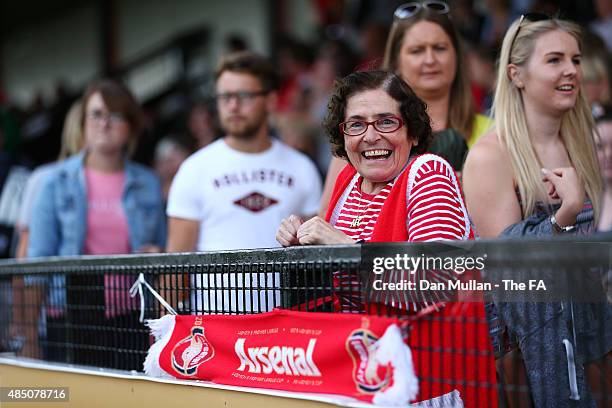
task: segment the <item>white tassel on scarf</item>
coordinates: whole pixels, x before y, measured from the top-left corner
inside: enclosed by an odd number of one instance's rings
[[[374,356],[375,361],[382,365],[392,364],[394,371],[394,378],[393,385],[383,391],[380,391],[375,394],[373,400],[374,404],[392,406],[404,406],[407,402],[415,400],[418,394],[419,384],[414,369],[411,350],[404,342],[398,325],[390,325],[386,330],[383,336],[376,342]]]
[[[147,320],[146,324],[150,329],[156,341],[150,348],[144,363],[144,372],[151,377],[173,379],[175,378],[164,371],[159,364],[159,360],[162,350],[166,346],[172,335],[175,323],[175,315],[166,315],[158,319]]]

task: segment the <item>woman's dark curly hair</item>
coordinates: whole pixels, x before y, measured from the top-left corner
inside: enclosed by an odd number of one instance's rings
[[[344,134],[340,131],[339,124],[345,121],[345,112],[348,100],[352,96],[360,92],[369,90],[382,89],[395,100],[399,102],[399,109],[407,131],[408,140],[415,140],[419,143],[411,149],[411,154],[420,154],[426,152],[432,139],[432,132],[429,117],[426,112],[426,104],[418,98],[406,82],[397,75],[391,72],[377,70],[369,71],[355,72],[336,82],[328,107],[327,115],[323,122],[323,126],[327,133],[332,147],[332,153],[337,156],[349,160],[345,149]]]

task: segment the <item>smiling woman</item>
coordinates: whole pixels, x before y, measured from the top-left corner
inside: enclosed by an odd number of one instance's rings
[[[534,21],[528,15],[514,23],[506,35],[502,49],[493,108],[496,129],[482,137],[469,153],[464,170],[464,181],[467,203],[479,233],[484,237],[496,237],[508,228],[519,229],[522,221],[536,214],[548,214],[544,221],[522,234],[550,235],[556,231],[548,218],[554,213],[557,227],[575,226],[587,198],[590,217],[581,221],[580,229],[585,232],[593,228],[593,215],[598,216],[602,183],[597,164],[593,140],[593,119],[581,89],[582,80],[580,38],[580,28],[571,22],[553,19]],[[494,214],[490,208],[498,208]]]
[[[515,21],[506,33],[502,47],[493,106],[495,129],[480,139],[470,151],[464,167],[463,180],[468,208],[479,234],[484,238],[505,237],[548,237],[552,235],[569,233],[586,234],[592,231],[600,211],[602,185],[593,142],[593,121],[589,107],[582,93],[581,46],[581,29],[574,23],[539,15],[525,15]],[[612,377],[609,364],[612,334],[604,322],[609,321],[612,310],[584,303],[576,304],[568,301],[562,303],[496,303],[490,307],[493,339],[498,356],[498,367],[508,383],[525,376],[519,375],[524,363],[534,406],[572,406],[579,398],[581,406],[594,406],[594,396],[603,379]],[[520,400],[514,384],[506,393],[508,406],[522,406],[530,401]],[[600,368],[607,374],[598,378],[589,378],[589,373]],[[571,316],[560,311],[571,310]]]
[[[358,242],[405,242],[449,240],[468,240],[474,237],[455,172],[447,161],[436,155],[426,153],[432,134],[425,105],[397,74],[383,71],[353,73],[337,83],[330,101],[324,125],[336,155],[346,159],[348,163],[338,176],[326,218],[315,217],[303,223],[295,215],[283,220],[277,234],[277,239],[283,246],[319,244],[348,244]],[[451,338],[453,333],[465,330],[465,337],[473,340],[487,338],[486,323],[479,323],[469,330],[462,323],[471,319],[476,322],[484,322],[484,306],[477,302],[468,303],[454,302],[439,308],[429,308],[435,320],[460,322],[441,329],[440,338]],[[338,311],[355,313],[367,311],[377,300],[370,300],[364,305],[359,278],[349,271],[334,272],[334,285],[339,289],[334,295],[334,306]],[[478,406],[472,398],[476,393],[467,392],[469,377],[475,371],[464,360],[455,363],[462,368],[453,372],[451,383],[459,389],[466,406]],[[417,302],[404,292],[405,297],[393,304],[380,300],[378,306],[401,309],[401,313],[423,309],[423,302]],[[480,370],[494,376],[493,361],[487,341],[480,341],[476,347],[483,357]],[[419,399],[434,398],[451,391],[454,386],[443,385],[433,391],[424,386]],[[434,281],[454,278],[439,271],[426,271],[421,275],[424,280]],[[428,371],[430,367],[419,367],[417,375],[424,378],[433,376]],[[430,361],[424,350],[420,361]],[[422,353],[417,346],[412,353]],[[424,331],[432,330],[424,324]]]
[[[425,105],[397,74],[381,71],[353,73],[337,83],[329,105],[324,124],[335,154],[349,162],[338,176],[326,218],[316,217],[303,223],[295,215],[283,220],[276,237],[283,246],[296,245],[352,243],[359,241],[427,241],[444,239],[459,240],[472,238],[473,234],[455,173],[445,160],[435,155],[425,154],[432,137],[432,133]]]
[[[412,149],[416,153],[424,152],[431,137],[431,130],[422,124],[427,116],[422,111],[423,104],[402,81],[404,88],[390,89],[390,92],[382,88],[366,89],[354,94],[346,100],[346,106],[335,111],[331,110],[326,122],[330,134],[334,133],[332,141],[338,155],[347,159],[359,172],[364,178],[363,191],[370,194],[379,192],[387,182],[397,176],[405,166]],[[397,97],[400,92],[404,92],[408,97],[403,103],[404,112],[400,112],[401,107]],[[346,120],[341,123],[337,129],[331,129],[343,115]],[[409,110],[413,115],[406,115]]]

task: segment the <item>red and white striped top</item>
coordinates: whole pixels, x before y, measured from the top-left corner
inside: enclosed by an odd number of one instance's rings
[[[410,190],[408,194],[407,213],[408,242],[467,239],[470,234],[470,222],[456,177],[450,165],[437,156],[428,155],[421,158],[422,162],[415,162],[410,170],[408,183]],[[362,180],[361,175],[354,184],[341,208],[334,226],[356,241],[360,240],[369,241],[381,210],[395,182],[391,181],[377,195],[371,195],[361,192],[360,187]],[[338,310],[347,313],[359,313],[363,308],[360,278],[355,273],[348,271],[338,271],[333,274],[334,286],[338,292]],[[430,280],[444,279],[449,276],[438,276],[437,271],[421,271],[421,274],[427,274]],[[409,278],[416,279],[415,275]]]
[[[469,223],[468,215],[455,177],[452,168],[445,162],[435,156],[430,156],[431,158],[419,164],[419,168],[413,168],[411,172],[415,179],[409,181],[411,188],[407,205],[407,229],[409,242],[445,240],[462,240],[466,236]],[[362,192],[360,188],[363,178],[360,176],[353,186],[341,208],[334,226],[356,241],[360,240],[369,241],[382,207],[396,180],[390,181],[378,194],[372,195]]]
[[[470,223],[466,208],[454,172],[449,164],[434,156],[434,158],[424,162],[416,169],[414,181],[410,180],[412,186],[407,204],[408,208],[407,225],[409,242],[445,240],[463,240],[469,233],[469,227]]]
[[[369,241],[380,212],[394,184],[395,180],[390,182],[376,195],[369,194],[362,192],[360,187],[363,178],[359,177],[350,192],[340,211],[340,213],[335,225],[336,228],[342,231],[352,239],[356,241]]]

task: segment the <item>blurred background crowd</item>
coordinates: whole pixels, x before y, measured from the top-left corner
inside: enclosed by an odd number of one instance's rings
[[[184,0],[173,2],[130,0],[65,0],[42,3],[29,1],[3,2],[0,7],[0,253],[4,257],[13,256],[17,248],[13,235],[27,178],[35,167],[56,160],[60,152],[66,115],[89,81],[102,75],[119,78],[130,87],[145,111],[145,122],[133,158],[138,162],[153,167],[160,177],[165,195],[181,162],[190,154],[221,136],[213,98],[215,65],[222,55],[239,50],[251,50],[269,56],[282,76],[277,108],[271,125],[275,136],[311,157],[324,178],[332,156],[329,144],[321,126],[334,80],[356,70],[377,68],[381,66],[394,9],[404,1],[388,0],[270,0],[198,1]],[[612,40],[612,2],[604,0],[449,0],[451,18],[462,37],[474,103],[478,112],[486,115],[490,108],[496,72],[495,65],[502,39],[510,23],[525,12],[540,12],[573,20],[585,28],[583,55],[584,86],[594,114],[609,102]]]

